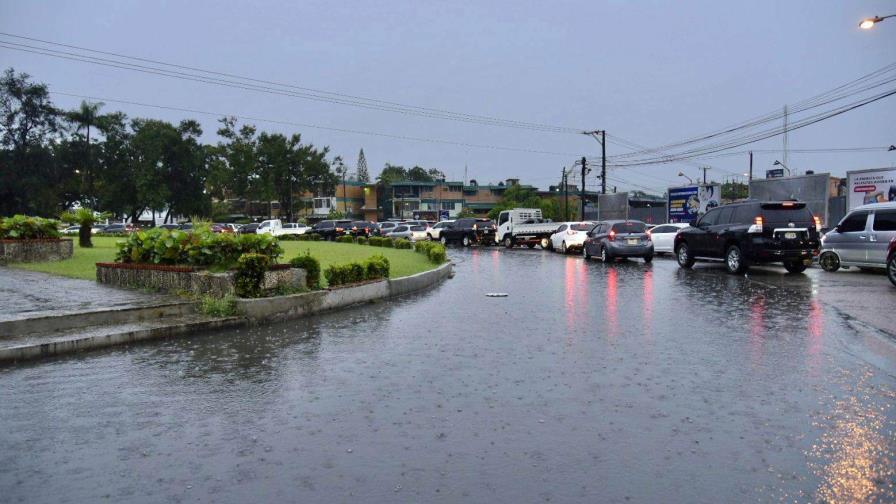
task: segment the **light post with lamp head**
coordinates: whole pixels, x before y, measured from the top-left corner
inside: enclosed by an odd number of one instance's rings
[[[884,20],[889,18],[896,17],[896,13],[892,15],[882,16],[875,16],[871,18],[867,18],[861,21],[859,25],[861,29],[869,30],[876,24]]]
[[[791,170],[785,164],[778,160],[775,160],[773,164],[773,166],[780,166],[787,170],[787,173],[789,177],[791,174]]]

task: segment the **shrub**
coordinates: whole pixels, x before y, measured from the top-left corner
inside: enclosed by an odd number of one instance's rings
[[[394,241],[393,239],[388,237],[384,237],[382,242],[382,246],[388,248],[393,248],[394,246]]]
[[[427,254],[432,245],[436,242],[426,241],[417,241],[414,247],[415,251],[420,253]]]
[[[31,217],[23,215],[13,215],[15,216],[0,219],[0,239],[48,239],[59,238],[60,234],[57,221],[38,217]]]
[[[337,237],[335,241],[341,243],[354,243],[354,239],[352,236],[348,235],[345,235]]]
[[[413,244],[408,240],[403,238],[401,239],[395,240],[394,244],[394,248],[399,249],[406,249],[408,250],[413,248]]]
[[[374,255],[365,262],[365,278],[369,280],[387,278],[389,278],[390,268],[390,264],[387,258],[381,255]]]
[[[261,297],[263,293],[263,285],[265,273],[268,269],[270,262],[270,258],[266,255],[254,253],[246,253],[239,256],[237,271],[234,277],[236,294],[241,297],[250,298]]]
[[[320,234],[316,233],[312,233],[308,235],[311,241],[320,241],[322,240],[322,236]]]
[[[118,243],[117,262],[168,264],[185,264],[197,266],[228,268],[234,266],[242,254],[251,253],[266,255],[272,261],[284,253],[276,238],[269,235],[221,233],[213,233],[206,228],[201,227],[190,232],[157,228],[128,234],[123,241]]]
[[[433,243],[433,246],[428,249],[427,255],[431,262],[438,264],[444,263],[447,259],[446,248],[442,245],[437,243]]]
[[[356,238],[356,243],[360,245],[367,245],[368,243],[368,238],[366,237],[360,236]]]
[[[203,314],[215,317],[224,317],[236,315],[236,306],[235,299],[231,296],[226,296],[222,298],[218,298],[213,296],[203,296],[200,300],[198,310]]]
[[[305,269],[306,275],[306,284],[309,289],[314,289],[319,287],[321,270],[319,261],[313,257],[306,251],[306,254],[297,256],[290,260],[290,263],[292,267]]]
[[[382,247],[384,238],[375,236],[369,238],[368,243],[371,246]]]
[[[380,255],[376,255],[360,263],[355,262],[339,265],[331,265],[324,271],[324,275],[330,287],[360,282],[367,280],[375,280],[384,278],[388,278],[390,265],[388,259]]]

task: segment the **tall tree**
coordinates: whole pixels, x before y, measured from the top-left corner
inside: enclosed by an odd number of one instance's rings
[[[82,101],[78,109],[68,111],[64,115],[68,122],[74,125],[76,134],[78,134],[83,128],[86,133],[83,144],[84,158],[80,169],[83,182],[83,193],[92,206],[96,206],[94,187],[94,181],[95,177],[93,167],[91,161],[91,126],[96,126],[104,119],[99,113],[99,109],[104,105],[102,102],[92,103]]]
[[[377,181],[388,186],[394,182],[408,179],[408,171],[403,167],[386,163],[383,169],[377,178]]]
[[[357,178],[359,182],[368,183],[370,182],[370,178],[367,165],[366,158],[362,147],[359,153],[357,165]]]

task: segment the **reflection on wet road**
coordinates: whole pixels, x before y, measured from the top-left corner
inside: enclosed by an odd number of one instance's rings
[[[712,266],[684,272],[669,260],[604,264],[532,250],[451,250],[457,276],[431,291],[398,300],[271,326],[154,343],[0,370],[0,489],[10,502],[138,501],[475,502],[734,502],[752,500],[863,502],[896,500],[896,344],[885,334],[855,323],[829,306],[812,275],[798,280],[758,271],[759,282],[727,275]],[[486,292],[508,292],[508,298],[486,298]]]

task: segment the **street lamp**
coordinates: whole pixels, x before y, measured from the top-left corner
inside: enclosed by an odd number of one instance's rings
[[[889,145],[888,151],[896,151],[896,145],[891,145],[890,147]]]
[[[781,166],[785,169],[786,169],[789,176],[791,174],[791,170],[783,163],[778,160],[775,160],[773,164],[773,166]]]
[[[896,17],[896,13],[892,15],[882,16],[875,16],[872,18],[866,18],[860,22],[859,27],[862,29],[868,30],[872,28],[875,24],[880,22],[887,18]]]
[[[692,179],[686,175],[682,172],[679,172],[678,175],[679,177],[683,177],[689,180],[689,181],[692,185],[694,183],[693,179]]]

